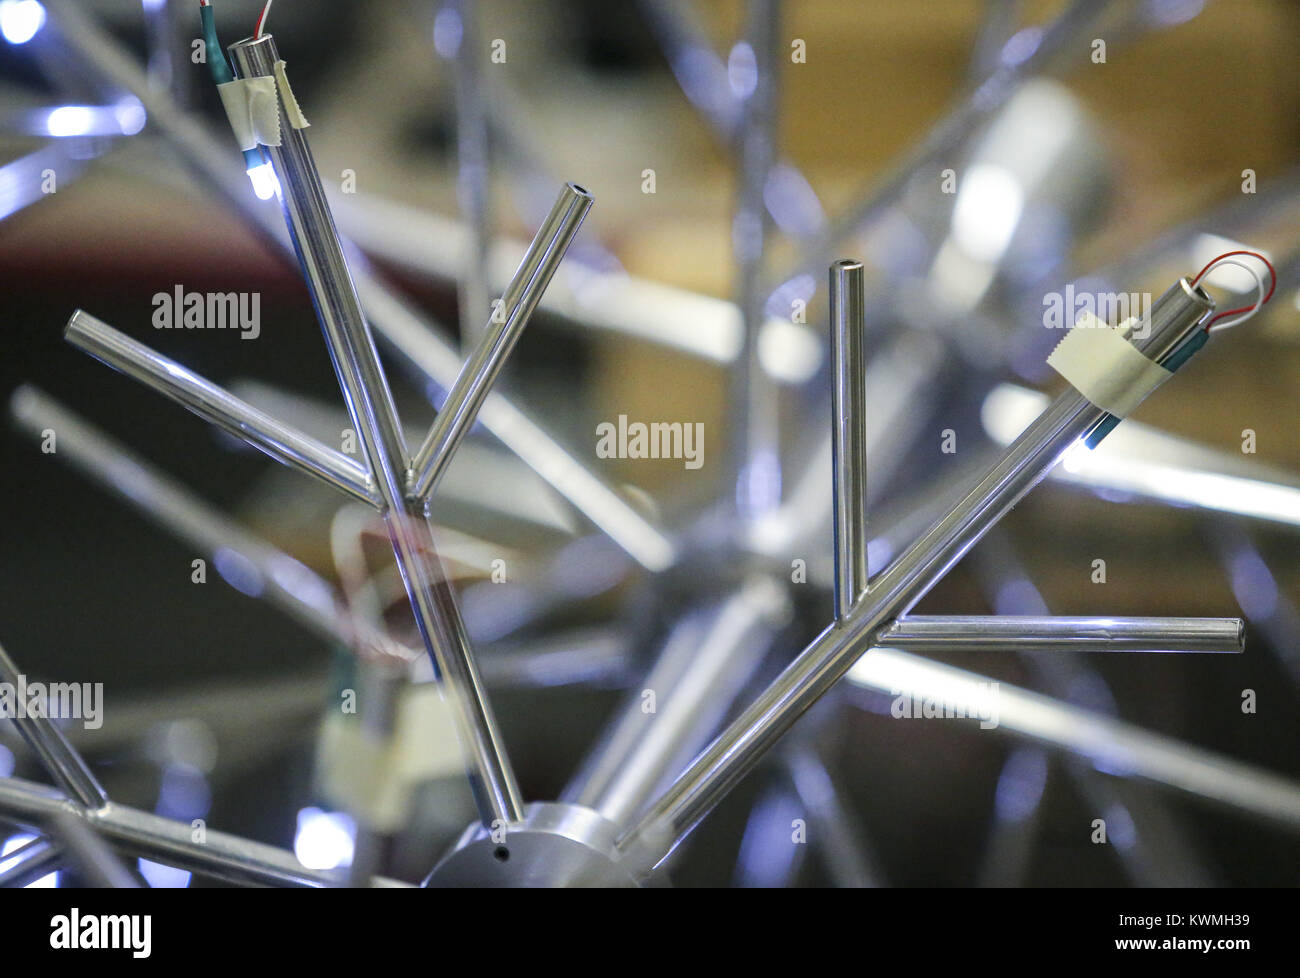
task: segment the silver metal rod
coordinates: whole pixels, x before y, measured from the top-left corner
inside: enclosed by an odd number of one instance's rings
[[[191,825],[111,802],[95,811],[87,811],[52,789],[18,778],[0,778],[0,814],[45,832],[61,814],[84,819],[111,844],[134,854],[234,883],[323,887],[340,885],[342,875],[307,869],[288,851],[209,829],[205,831],[203,841],[195,841]]]
[[[179,104],[186,105],[192,101],[193,77],[188,60],[179,56],[188,46],[190,35],[188,18],[193,17],[192,4],[183,4],[176,0],[144,0],[143,5],[148,51],[148,69],[151,82],[157,87],[168,91]]]
[[[689,616],[671,633],[656,664],[631,696],[575,781],[566,790],[565,799],[593,809],[615,824],[626,824],[655,792],[715,734],[735,698],[753,678],[787,611],[785,594],[769,577],[751,577],[736,593],[701,615]],[[647,693],[653,696],[653,706],[647,711]]]
[[[442,9],[458,17],[459,40],[453,61],[457,168],[457,188],[461,214],[469,231],[469,241],[459,282],[459,317],[462,348],[468,352],[480,344],[491,325],[481,326],[489,307],[490,199],[491,181],[488,115],[481,64],[485,54],[479,29],[478,0],[452,0]]]
[[[0,871],[0,888],[17,888],[24,887],[58,869],[64,860],[64,855],[58,846],[44,839],[38,839],[23,847],[21,854],[16,852],[0,857],[0,865],[13,862]]]
[[[761,696],[712,743],[618,843],[635,872],[647,871],[663,859],[731,787],[749,772],[772,744],[871,647],[878,645],[882,631],[911,609],[984,534],[1045,476],[1062,455],[1101,420],[1106,413],[1070,387],[1028,428],[956,506],[884,572],[848,616],[827,628],[777,677]],[[1146,329],[1130,338],[1132,345],[1149,358],[1157,361],[1189,337],[1214,304],[1207,294],[1181,280],[1152,305]]]
[[[548,325],[572,324],[584,329],[615,334],[721,365],[734,364],[740,347],[740,313],[734,303],[627,273],[574,261],[562,267],[538,307],[554,317]],[[336,215],[344,232],[369,255],[397,269],[441,280],[454,280],[459,273],[460,256],[468,245],[469,233],[463,222],[383,197],[358,193],[333,198]],[[803,384],[819,369],[824,355],[821,342],[806,325],[768,316],[759,343],[779,354],[763,362],[771,381],[784,386]],[[505,283],[516,267],[527,243],[499,236],[493,245],[491,281]],[[380,318],[371,324],[386,338],[389,324]],[[450,374],[453,378],[461,360],[453,355]],[[357,283],[369,311],[369,300],[359,277]],[[437,381],[445,388],[451,382]]]
[[[46,6],[63,48],[62,56],[84,68],[109,91],[124,90],[138,98],[147,111],[150,128],[168,141],[179,153],[193,173],[213,187],[240,216],[282,252],[293,256],[293,245],[282,224],[250,193],[248,181],[231,150],[228,131],[219,139],[211,128],[182,110],[167,93],[154,90],[132,55],[77,4],[64,0],[49,0]],[[649,570],[663,570],[675,560],[675,545],[664,533],[508,397],[496,391],[490,395],[480,416],[484,427],[539,474],[599,528]],[[459,354],[437,325],[359,263],[352,266],[353,280],[372,325],[428,378],[444,389],[449,389],[462,365]]]
[[[864,333],[864,266],[857,260],[841,260],[830,266],[830,339],[832,355],[832,435],[834,567],[834,607],[836,620],[844,618],[868,587],[868,546],[866,470],[867,425],[866,420]]]
[[[741,346],[732,382],[731,403],[734,416],[732,432],[736,500],[741,521],[749,522],[778,507],[781,499],[779,400],[760,359],[759,335],[766,318],[766,295],[760,290],[766,239],[772,223],[764,202],[764,192],[774,161],[774,131],[776,110],[780,7],[779,0],[748,0],[745,40],[737,45],[732,57],[746,51],[750,63],[737,70],[748,75],[749,94],[743,103],[736,146],[740,183],[731,236],[736,262],[736,301],[742,317]]]
[[[658,525],[639,514],[614,490],[534,420],[513,400],[493,390],[483,403],[479,417],[485,428],[640,564],[650,571],[665,571],[678,558],[677,544]],[[425,376],[449,390],[463,365],[455,351],[435,335],[410,303],[392,294],[373,280],[357,278],[357,284],[369,317],[384,338]]]
[[[382,500],[382,511],[419,631],[455,711],[463,744],[468,753],[476,799],[485,824],[517,821],[522,815],[522,800],[470,648],[461,616],[421,506],[406,502],[408,459],[392,396],[357,295],[308,142],[301,129],[293,128],[278,96],[281,145],[266,147],[280,182],[282,206],[309,290],[312,294],[338,378]],[[279,56],[270,34],[232,44],[230,52],[240,77],[274,77]]]
[[[1243,653],[1246,627],[1240,618],[1112,618],[1069,616],[908,616],[882,632],[877,645],[927,655],[955,651],[1167,652],[1188,653]]]
[[[1252,456],[1226,452],[1134,421],[1121,426],[1093,451],[1080,451],[1050,473],[1051,480],[1106,495],[1153,500],[1181,507],[1192,507],[1291,526],[1300,526],[1300,475],[1256,461]],[[985,432],[998,443],[1008,444],[1022,425],[1042,409],[1047,396],[1013,384],[999,384],[987,396],[980,411]]]
[[[931,698],[957,709],[968,709],[996,688],[998,729],[1070,752],[1089,761],[1099,772],[1119,777],[1138,777],[1294,828],[1300,828],[1300,784],[1274,773],[1114,718],[972,672],[892,649],[873,649],[860,659],[848,673],[851,684],[893,695],[901,694]]]
[[[517,343],[531,315],[569,247],[594,199],[586,190],[571,183],[565,185],[532,242],[502,298],[500,306],[482,330],[482,338],[462,368],[412,464],[411,495],[428,505],[460,442],[471,429],[492,386]]]
[[[90,886],[102,888],[140,888],[140,884],[112,850],[97,833],[90,828],[85,819],[62,811],[52,819],[52,829],[66,848],[68,860]]]
[[[1182,830],[1163,798],[1153,794],[1150,786],[1104,776],[1072,756],[1062,765],[1068,778],[1096,812],[1121,812],[1133,825],[1125,840],[1116,840],[1116,852],[1135,886],[1212,886],[1212,878],[1203,866],[1195,844]],[[996,611],[1012,614],[1046,615],[1050,611],[1025,571],[1005,528],[997,527],[986,536],[973,556],[974,571]],[[1075,656],[1018,655],[1042,693],[1116,717],[1119,711],[1108,685],[1086,657]],[[1033,790],[1035,770],[1033,756],[1023,755],[1021,773],[1029,778],[1030,795],[1019,799],[1037,809],[1043,804],[1042,782]],[[1039,817],[1034,815],[1018,834],[1013,827],[995,835],[1014,859],[1016,846],[1011,837],[1033,828]],[[1003,817],[1013,809],[1028,817],[1024,804],[999,805]],[[1039,772],[1046,778],[1047,759],[1038,751]],[[999,787],[999,798],[1016,789],[1014,781]]]
[[[52,719],[45,716],[35,717],[23,715],[10,718],[57,784],[86,808],[100,808],[108,802],[107,793],[84,760],[68,741]],[[26,685],[19,670],[2,647],[0,647],[0,680],[14,688]]]
[[[346,610],[331,583],[298,560],[253,533],[127,448],[37,389],[23,385],[11,397],[11,412],[18,429],[38,439],[46,429],[56,432],[59,457],[175,536],[199,549],[233,587],[276,606],[321,638],[374,654],[387,652],[409,663],[422,654],[396,641]],[[588,682],[621,685],[628,669],[627,641],[598,629],[506,649],[497,647],[481,664],[485,680],[493,686],[552,686]]]
[[[58,458],[70,464],[182,540],[198,548],[234,587],[268,601],[320,636],[350,646],[367,639],[354,631],[354,622],[341,607],[332,585],[304,564],[260,538],[123,445],[35,388],[23,385],[11,397],[11,411],[18,428],[36,437],[48,429],[56,433]]]
[[[280,462],[305,473],[361,501],[377,506],[379,497],[365,469],[359,463],[284,424],[195,373],[79,309],[68,321],[64,336],[75,347],[187,408],[194,414],[242,440]]]

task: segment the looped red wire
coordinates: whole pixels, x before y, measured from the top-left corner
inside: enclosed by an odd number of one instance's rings
[[[1206,324],[1207,331],[1216,321],[1230,316],[1260,308],[1269,301],[1274,293],[1277,282],[1276,272],[1270,261],[1258,252],[1247,250],[1236,250],[1219,255],[1206,264],[1190,282],[1195,287],[1202,277],[1215,265],[1223,259],[1234,256],[1243,255],[1253,257],[1262,262],[1268,269],[1270,277],[1270,285],[1266,294],[1258,305],[1246,306],[1221,312],[1210,318]]]

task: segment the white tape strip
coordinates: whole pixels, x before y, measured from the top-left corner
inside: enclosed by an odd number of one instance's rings
[[[274,78],[269,76],[263,76],[246,79],[251,117],[258,142],[267,146],[279,146],[281,142],[279,101]]]
[[[258,143],[269,146],[279,146],[281,141],[278,98],[275,78],[267,76],[241,79],[217,85],[218,91],[241,150],[254,149]]]
[[[241,151],[254,149],[257,144],[244,80],[235,80],[216,86]]]
[[[1084,313],[1047,359],[1047,363],[1095,405],[1120,418],[1127,417],[1140,402],[1172,376],[1170,372],[1143,355],[1125,339],[1122,330],[1132,319],[1113,329],[1091,313]]]
[[[284,60],[277,60],[274,65],[275,76],[285,108],[285,112],[291,126],[296,129],[308,128],[310,124],[306,119],[300,108],[289,84],[285,70],[285,64]]]

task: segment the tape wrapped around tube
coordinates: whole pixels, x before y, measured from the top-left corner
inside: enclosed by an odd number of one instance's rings
[[[306,129],[310,124],[301,110],[288,81],[283,60],[277,60],[274,65],[275,77],[285,109],[286,116],[291,126],[295,129]]]
[[[218,92],[241,150],[254,149],[259,143],[269,146],[281,145],[279,102],[275,77],[269,76],[238,79],[218,85]]]
[[[1143,355],[1125,338],[1124,328],[1136,320],[1129,320],[1114,329],[1091,313],[1084,313],[1047,359],[1047,364],[1068,381],[1093,404],[1117,417],[1126,418],[1138,404],[1172,376],[1171,372]]]

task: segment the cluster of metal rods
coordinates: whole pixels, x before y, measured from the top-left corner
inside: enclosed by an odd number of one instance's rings
[[[681,562],[688,545],[632,506],[493,384],[556,273],[593,200],[583,188],[566,183],[501,295],[498,311],[477,331],[465,361],[423,316],[370,273],[339,234],[304,134],[282,119],[283,145],[267,148],[280,183],[284,226],[251,203],[242,174],[226,161],[225,143],[185,111],[75,4],[50,0],[56,41],[109,89],[126,90],[142,103],[152,127],[255,228],[298,262],[311,293],[365,463],[335,450],[80,310],[72,315],[65,334],[69,342],[291,468],[307,474],[382,516],[423,647],[454,714],[483,825],[517,824],[526,812],[488,700],[484,676],[428,523],[428,506],[458,448],[477,421],[524,461],[630,558],[652,573]],[[867,464],[914,387],[903,382],[879,422],[865,399],[875,359],[867,356],[864,265],[847,259],[829,265],[830,335],[833,393],[826,468],[810,468],[814,498],[831,501],[834,619],[721,733],[716,731],[780,635],[784,591],[755,546],[750,576],[735,591],[675,628],[646,683],[666,705],[647,737],[634,702],[618,716],[563,796],[620,826],[616,855],[638,879],[652,873],[703,818],[842,677],[866,688],[961,695],[985,678],[922,658],[951,650],[1241,652],[1245,636],[1240,619],[1102,619],[1048,616],[1045,607],[991,616],[911,616],[911,607],[1106,414],[1072,388],[1051,403],[959,495],[924,501],[884,533],[890,552],[902,554],[871,578]],[[53,721],[29,717],[18,728],[56,781],[57,791],[12,778],[0,780],[0,817],[39,828],[47,838],[7,857],[0,883],[26,882],[66,860],[103,886],[135,882],[101,839],[118,849],[236,882],[307,885],[394,884],[378,876],[308,871],[285,851],[210,831],[202,844],[191,842],[188,826],[113,803]],[[762,81],[744,103],[686,88],[724,140],[736,148],[742,178],[738,223],[757,230],[757,247],[738,256],[739,302],[721,310],[699,299],[698,311],[734,334],[706,355],[736,364],[741,451],[736,460],[738,539],[751,542],[755,526],[783,518],[781,502],[768,491],[780,474],[771,378],[757,353],[763,331],[778,328],[763,314],[762,241],[770,221],[762,191],[775,165],[772,135],[777,4],[755,2],[748,37]],[[407,663],[417,655],[343,610],[330,585],[265,541],[258,539],[31,387],[14,396],[13,415],[25,430],[58,429],[61,454],[208,553],[231,549],[262,578],[262,595],[322,635],[358,649],[385,650]],[[1300,787],[1274,775],[1087,710],[1002,684],[1001,726],[1090,761],[1300,828]],[[796,270],[824,268],[845,233],[875,219],[896,199],[915,166],[954,147],[1107,7],[1103,0],[1077,0],[1044,33],[1030,56],[993,71],[906,163],[843,219],[812,234]],[[490,291],[483,132],[491,123],[480,77],[466,64],[456,75],[463,199],[471,220],[470,269],[460,271],[462,318],[484,309]],[[409,451],[370,327],[446,393],[430,431],[415,452]],[[685,7],[647,4],[675,68],[704,49]],[[241,77],[272,76],[278,57],[271,35],[230,48]],[[1186,334],[1205,310],[1170,301],[1146,347]],[[934,352],[902,340],[892,353],[910,361],[921,384],[937,370]],[[782,755],[798,786],[818,764],[797,739]],[[5,681],[19,670],[0,652]],[[474,4],[457,3],[467,25]]]

